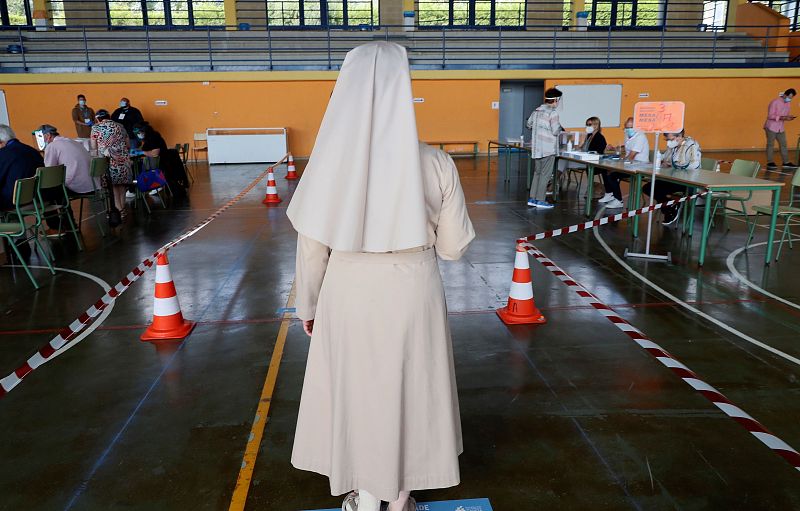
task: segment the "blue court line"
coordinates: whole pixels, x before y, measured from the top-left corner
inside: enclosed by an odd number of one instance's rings
[[[584,429],[576,418],[572,417],[570,419],[584,440],[604,466],[611,477],[618,486],[622,489],[631,505],[639,511],[643,511],[641,507],[628,490],[625,484],[613,470],[608,461],[605,459],[596,445],[590,438]],[[522,349],[515,343],[515,347],[521,352],[535,372],[545,385],[553,396],[557,399],[560,405],[565,412],[569,413],[568,409],[559,398],[557,394],[526,351]]]
[[[95,462],[89,473],[81,482],[63,511],[68,511],[72,508],[76,501],[85,491],[88,487],[88,484],[102,465],[114,447],[133,420],[138,412],[152,392],[159,383],[164,374],[170,367],[175,358],[183,348],[187,341],[184,340],[162,369],[150,386],[101,455]],[[220,285],[214,296],[209,300],[207,305],[200,315],[198,321],[202,320],[210,307],[214,303],[216,298],[240,267],[245,258],[249,255],[259,237],[261,236],[268,226],[265,224],[252,239],[246,250],[241,253],[222,285]]]

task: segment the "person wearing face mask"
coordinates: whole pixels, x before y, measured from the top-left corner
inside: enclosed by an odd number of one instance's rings
[[[678,133],[664,133],[667,147],[662,157],[662,167],[678,170],[696,170],[701,168],[702,155],[700,145],[692,138],[685,135],[685,130]],[[685,191],[685,186],[675,183],[656,180],[654,191],[654,202],[661,202],[672,199],[674,193]],[[682,205],[665,206],[661,209],[663,217],[663,225],[670,225],[676,222]],[[649,195],[650,191],[649,182],[642,187],[643,195]]]
[[[550,88],[545,93],[545,102],[533,111],[527,122],[527,127],[531,129],[531,156],[533,160],[533,175],[528,206],[540,209],[552,209],[554,206],[546,201],[547,185],[553,174],[559,133],[564,129],[560,126],[559,116],[557,110],[563,94],[556,88]]]
[[[793,169],[797,168],[796,164],[789,161],[787,144],[784,123],[793,120],[797,117],[790,114],[790,104],[792,100],[796,95],[795,89],[791,88],[785,91],[781,96],[771,101],[768,108],[768,116],[764,126],[767,141],[766,146],[767,170],[776,170],[777,166],[774,161],[774,144],[777,139],[782,159],[782,168]]]
[[[114,201],[123,218],[127,217],[127,210],[125,202],[125,193],[127,186],[131,184],[133,180],[131,162],[129,155],[130,141],[123,126],[111,119],[108,110],[101,109],[96,112],[96,122],[91,131],[91,140],[92,148],[98,151],[99,155],[109,158],[109,168],[113,189]]]
[[[120,99],[119,107],[111,115],[112,120],[121,124],[125,129],[131,142],[131,147],[138,147],[138,140],[133,131],[133,128],[136,124],[144,121],[142,114],[138,109],[130,105],[130,100],[124,97]]]
[[[161,134],[145,121],[137,124],[132,128],[140,144],[140,148],[144,155],[150,157],[159,157],[159,169],[163,171],[166,178],[169,184],[170,190],[175,198],[182,198],[186,196],[186,189],[189,185],[187,176],[180,156],[176,150],[168,148],[167,144]]]
[[[605,151],[608,145],[606,140],[602,132],[601,123],[599,117],[590,117],[586,122],[586,128],[587,138],[583,145],[583,151],[595,152],[602,155]],[[605,195],[598,202],[605,205],[610,209],[622,208],[624,205],[621,200],[615,198],[612,191],[613,190],[608,173],[605,169],[595,169],[595,172],[601,176],[605,190]],[[617,188],[619,186],[617,181]]]
[[[633,118],[629,117],[625,122],[624,127],[625,141],[624,145],[625,151],[624,161],[645,163],[649,162],[649,143],[645,133],[638,131],[633,128]],[[606,191],[606,195],[597,202],[605,204],[610,208],[612,203],[615,207],[622,207],[622,197],[620,185],[621,180],[627,177],[625,173],[613,172],[604,177],[604,184]]]
[[[95,116],[95,111],[87,105],[86,96],[80,93],[77,97],[77,103],[72,110],[72,119],[75,125],[77,136],[79,138],[89,138],[94,120]]]

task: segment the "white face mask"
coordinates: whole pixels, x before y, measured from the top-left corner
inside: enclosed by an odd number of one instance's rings
[[[594,127],[592,126],[587,126],[585,129],[585,130],[587,134],[591,134],[594,133]]]
[[[677,139],[671,139],[673,140],[668,140],[666,145],[667,145],[668,148],[676,148],[679,144],[679,143]]]

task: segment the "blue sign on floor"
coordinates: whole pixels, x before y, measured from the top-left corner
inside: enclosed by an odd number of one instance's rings
[[[416,511],[493,511],[489,500],[484,497],[479,499],[458,500],[446,501],[427,502],[425,503],[421,502],[417,503]],[[341,511],[341,508],[332,509],[318,510],[319,511]]]

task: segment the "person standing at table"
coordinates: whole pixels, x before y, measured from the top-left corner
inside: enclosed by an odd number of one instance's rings
[[[92,148],[97,149],[99,154],[109,158],[109,167],[113,188],[114,202],[122,217],[127,217],[127,211],[125,201],[125,192],[128,185],[132,183],[132,170],[129,152],[130,142],[124,127],[111,119],[107,110],[101,108],[96,115],[97,123],[92,127],[91,134]]]
[[[598,117],[591,117],[586,120],[586,128],[587,138],[583,145],[582,150],[588,152],[593,152],[603,155],[608,145],[602,131],[601,122]],[[622,208],[624,205],[621,200],[616,199],[610,189],[609,182],[608,171],[604,169],[596,168],[595,173],[601,176],[606,191],[604,197],[598,200],[599,203],[605,203],[607,208],[611,209]]]
[[[554,206],[546,201],[547,185],[553,175],[559,135],[562,130],[557,109],[563,94],[556,88],[550,88],[545,93],[545,102],[533,111],[527,122],[527,127],[531,129],[531,157],[533,161],[533,174],[530,192],[530,197],[527,203],[528,207],[535,207],[539,209],[552,209]]]
[[[135,148],[139,146],[139,143],[133,129],[135,125],[144,121],[143,117],[140,110],[130,105],[130,100],[124,97],[120,99],[119,107],[111,114],[111,119],[124,127],[130,142],[130,147]]]
[[[782,160],[782,167],[788,169],[794,169],[798,166],[789,160],[785,129],[784,122],[793,120],[797,117],[790,114],[790,104],[792,100],[796,95],[795,89],[791,88],[785,91],[781,96],[771,101],[768,108],[768,115],[764,125],[766,137],[766,146],[767,170],[776,170],[777,166],[774,161],[774,142],[778,142]]]
[[[91,126],[93,125],[95,116],[95,111],[87,105],[86,96],[80,93],[77,97],[77,103],[72,110],[72,119],[75,125],[77,138],[89,138],[91,133]]]

